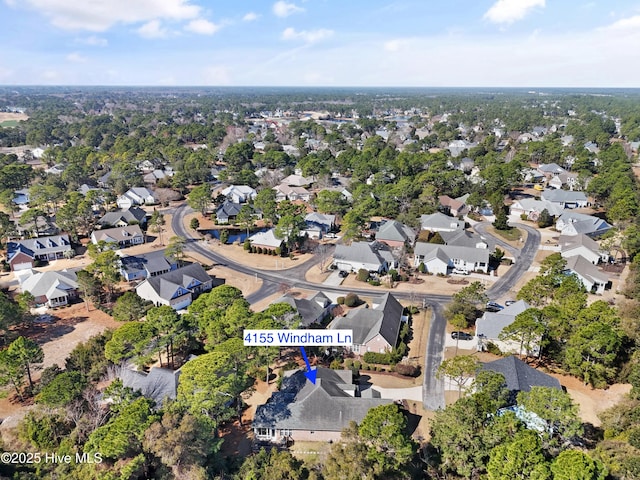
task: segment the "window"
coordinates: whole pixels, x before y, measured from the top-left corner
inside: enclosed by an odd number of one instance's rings
[[[281,429],[280,431],[280,435],[283,437],[290,437],[291,435],[291,430],[289,429]]]

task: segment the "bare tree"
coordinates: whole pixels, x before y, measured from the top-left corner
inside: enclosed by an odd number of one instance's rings
[[[318,265],[321,273],[325,271],[327,265],[330,257],[330,249],[327,244],[319,243],[315,249],[315,253],[318,258]]]

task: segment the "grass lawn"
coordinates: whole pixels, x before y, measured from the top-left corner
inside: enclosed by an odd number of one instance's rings
[[[18,121],[14,120],[5,120],[7,121],[0,122],[0,128],[5,127],[15,127],[18,125]]]
[[[509,241],[516,241],[523,236],[522,232],[516,228],[511,228],[508,230],[500,230],[493,228],[493,231],[499,236]]]

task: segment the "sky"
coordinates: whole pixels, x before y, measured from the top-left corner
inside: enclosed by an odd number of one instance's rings
[[[503,87],[640,87],[640,0],[619,0],[251,0],[0,0],[0,85],[298,86]]]

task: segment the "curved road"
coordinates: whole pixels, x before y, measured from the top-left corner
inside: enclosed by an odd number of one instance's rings
[[[278,292],[279,286],[283,283],[295,282],[296,287],[340,293],[347,291],[344,287],[313,283],[305,280],[305,272],[319,260],[314,259],[292,268],[275,272],[257,269],[235,262],[207,248],[186,229],[184,223],[184,216],[193,211],[186,204],[175,209],[172,219],[172,228],[175,234],[187,238],[187,248],[195,251],[216,264],[226,266],[236,271],[262,279],[262,285],[257,291],[247,297],[247,301],[254,303]],[[435,374],[443,356],[446,324],[443,313],[443,306],[451,301],[451,295],[418,294],[407,292],[394,292],[394,296],[398,298],[420,300],[431,307],[432,316],[425,356],[423,397],[424,407],[433,411],[445,407],[444,382],[437,379]],[[504,295],[523,273],[528,270],[536,254],[540,238],[539,233],[530,227],[520,224],[516,224],[528,232],[527,241],[520,252],[498,238],[485,232],[488,222],[475,225],[476,230],[486,236],[490,236],[494,241],[512,253],[516,259],[515,265],[487,291],[488,295],[493,299]],[[378,293],[376,290],[349,288],[348,291],[364,296]]]

